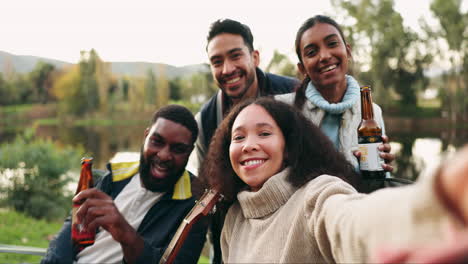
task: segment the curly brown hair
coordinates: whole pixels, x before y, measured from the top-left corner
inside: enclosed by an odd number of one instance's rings
[[[211,187],[219,191],[224,195],[227,202],[234,202],[238,192],[248,187],[235,173],[230,163],[229,148],[231,140],[231,132],[234,121],[242,110],[249,105],[254,104],[261,106],[271,115],[283,133],[285,140],[286,166],[290,167],[290,172],[287,179],[290,183],[298,188],[320,175],[325,174],[334,175],[355,186],[358,178],[355,169],[340,152],[336,150],[333,144],[321,130],[305,117],[302,113],[291,106],[282,102],[276,101],[270,98],[263,97],[257,99],[247,100],[237,105],[223,121],[216,131],[209,147],[208,154],[201,167],[199,174]]]

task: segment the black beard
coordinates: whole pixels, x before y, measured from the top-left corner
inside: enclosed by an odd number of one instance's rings
[[[175,184],[183,174],[185,168],[183,168],[179,171],[174,172],[169,174],[165,179],[156,179],[152,176],[151,171],[151,164],[145,158],[143,154],[143,147],[140,153],[140,161],[139,170],[140,178],[145,188],[153,192],[163,192],[172,191]]]

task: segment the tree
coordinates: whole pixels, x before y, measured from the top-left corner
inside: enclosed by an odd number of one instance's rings
[[[435,17],[439,20],[440,29],[435,31],[426,26],[426,29],[433,36],[437,38],[442,37],[446,42],[451,52],[449,58],[452,65],[451,73],[447,76],[446,83],[450,83],[450,80],[454,80],[453,85],[445,88],[447,91],[444,105],[449,108],[451,119],[455,121],[457,113],[463,118],[468,118],[468,76],[468,25],[468,13],[462,13],[461,8],[461,0],[433,0],[430,6],[430,8]]]
[[[14,89],[14,87],[11,82],[7,80],[1,72],[0,74],[0,105],[8,105],[15,104],[20,102],[19,95],[18,91]]]
[[[101,112],[106,112],[109,107],[109,98],[113,88],[115,84],[116,85],[111,72],[110,64],[105,62],[101,60],[96,51],[93,48],[90,52],[88,63],[93,64],[95,68],[93,73],[91,73],[95,79],[99,96],[99,100],[98,104]]]
[[[54,95],[57,99],[59,103],[59,109],[58,114],[63,117],[69,114],[76,115],[81,115],[84,113],[85,105],[87,104],[86,97],[83,97],[81,89],[81,79],[80,70],[79,66],[74,66],[59,76],[53,85],[52,90]]]
[[[99,108],[99,104],[101,100],[99,95],[100,95],[98,83],[96,76],[99,58],[93,48],[90,52],[82,51],[81,54],[81,59],[79,63],[80,79],[78,94],[78,97],[80,97],[82,104],[80,105],[81,111],[76,112],[81,115],[85,113],[95,111]]]
[[[31,103],[35,101],[35,95],[33,87],[33,85],[28,77],[29,76],[17,74],[14,77],[9,83],[11,91],[16,94],[15,98],[16,96],[17,101],[12,102],[12,104]]]
[[[34,69],[29,73],[29,77],[33,85],[34,93],[36,98],[38,102],[44,104],[48,102],[50,98],[49,94],[53,83],[53,77],[55,66],[51,64],[40,61],[36,64]]]
[[[71,193],[67,193],[66,187],[71,181],[70,175],[67,174],[70,170],[79,168],[79,161],[83,151],[68,147],[60,147],[49,140],[35,139],[32,131],[26,131],[25,134],[17,137],[14,142],[2,144],[0,154],[0,174],[8,179],[7,185],[0,185],[0,190],[3,195],[0,198],[2,204],[13,208],[18,211],[23,212],[33,217],[38,218],[57,219],[65,217],[70,208],[70,198]]]
[[[271,72],[282,75],[287,76],[293,77],[297,77],[297,74],[296,65],[290,62],[286,55],[282,54],[276,50],[275,50],[272,58],[267,66],[265,70],[267,72]]]
[[[175,78],[169,81],[169,88],[170,100],[172,100],[177,101],[182,99],[182,94],[181,89],[182,91],[182,86],[181,79],[178,77]]]
[[[152,69],[148,69],[147,72],[145,84],[144,88],[145,90],[145,94],[143,100],[145,104],[151,107],[155,107],[153,106],[156,105],[157,99],[157,88],[156,86],[157,82],[156,77]]]
[[[428,82],[423,73],[424,68],[432,61],[432,56],[428,53],[422,53],[420,48],[424,43],[413,31],[403,26],[403,20],[400,14],[393,9],[393,0],[374,1],[370,0],[347,1],[343,0],[332,0],[333,4],[345,10],[349,16],[354,19],[355,23],[345,28],[346,33],[352,33],[348,37],[355,46],[352,50],[360,49],[362,50],[354,53],[353,61],[358,61],[357,65],[368,65],[369,70],[365,73],[357,75],[373,86],[376,101],[384,105],[390,94],[390,90],[394,90],[400,97],[401,105],[412,106],[416,104],[416,92],[426,87]],[[370,53],[370,58],[365,56]]]
[[[116,82],[112,77],[108,65],[102,61],[94,50],[88,52],[84,51],[81,52],[81,59],[79,63],[59,76],[53,86],[54,94],[60,102],[60,109],[59,113],[70,114],[77,116],[82,116],[87,113],[99,111],[106,111],[108,107],[108,102],[111,91]]]
[[[128,101],[129,101],[132,112],[140,112],[144,111],[145,85],[145,80],[141,78],[132,78],[128,80]]]
[[[166,76],[165,69],[166,71],[165,66],[161,65],[159,65],[160,69],[159,70],[160,75],[158,76],[157,83],[157,107],[159,108],[168,104],[169,100],[169,83]]]

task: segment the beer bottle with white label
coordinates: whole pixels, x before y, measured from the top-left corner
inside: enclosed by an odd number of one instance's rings
[[[94,244],[95,240],[95,231],[88,231],[84,229],[82,223],[78,224],[76,217],[76,212],[81,205],[85,201],[73,202],[72,219],[72,229],[71,236],[74,249],[78,252],[86,247]],[[77,188],[75,195],[76,195],[80,192],[93,187],[92,162],[94,158],[82,158],[81,163],[81,170],[79,182]]]
[[[374,118],[371,90],[370,86],[363,86],[361,89],[361,111],[362,119],[358,129],[358,137],[359,151],[361,152],[360,167],[361,174],[365,185],[367,185],[367,192],[370,192],[369,188],[376,189],[383,187],[384,184],[385,172],[382,167],[383,161],[379,154],[378,147],[383,142],[382,137],[382,130],[377,123]]]

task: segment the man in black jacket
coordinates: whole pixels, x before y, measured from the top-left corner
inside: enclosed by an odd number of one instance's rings
[[[122,162],[110,163],[108,167],[109,171],[94,188],[83,191],[74,197],[73,201],[84,201],[76,213],[77,220],[90,230],[98,230],[94,244],[85,248],[79,252],[73,246],[71,240],[71,220],[67,219],[57,237],[51,242],[46,255],[41,263],[112,263],[157,263],[160,259],[183,219],[195,204],[195,199],[192,195],[190,178],[184,167],[193,148],[198,132],[197,124],[191,112],[183,106],[172,105],[161,108],[153,117],[150,126],[145,130],[144,139],[139,161],[126,160]],[[176,263],[197,263],[205,240],[207,224],[201,220],[193,226],[176,259]]]
[[[293,92],[299,81],[293,78],[280,76],[264,72],[258,68],[260,59],[258,50],[253,48],[253,37],[249,27],[237,21],[226,19],[214,21],[208,34],[206,51],[209,59],[211,71],[215,82],[220,89],[208,102],[203,105],[196,117],[199,129],[199,133],[195,148],[191,154],[186,168],[191,174],[196,175],[207,152],[210,141],[216,129],[223,119],[234,105],[245,99]],[[222,210],[218,210],[218,214],[213,217],[211,228],[212,240],[214,251],[213,263],[221,263],[221,253],[219,245],[219,237],[223,222]],[[207,174],[199,177],[209,177]]]
[[[187,166],[187,170],[194,175],[198,175],[198,170],[207,152],[208,147],[215,130],[232,107],[239,102],[245,99],[293,92],[299,81],[293,78],[275,75],[270,73],[265,73],[258,68],[260,58],[258,50],[255,50],[253,46],[253,37],[249,27],[237,21],[226,19],[215,21],[211,26],[210,30],[207,37],[207,45],[206,49],[210,64],[211,71],[215,82],[220,89],[215,95],[210,98],[208,102],[203,105],[200,111],[196,116],[199,132],[195,148],[191,155]]]

